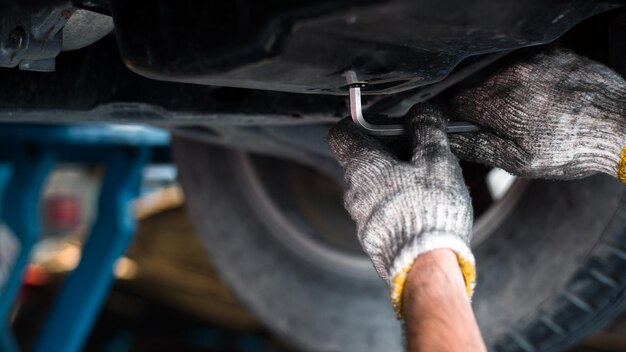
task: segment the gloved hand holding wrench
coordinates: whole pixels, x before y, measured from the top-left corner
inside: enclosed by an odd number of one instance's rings
[[[455,156],[501,168],[522,176],[561,179],[581,178],[601,171],[626,182],[626,83],[619,75],[602,65],[563,50],[555,50],[519,63],[492,77],[479,87],[463,93],[455,99],[454,117],[480,124],[482,131],[446,136],[447,115],[435,105],[420,105],[411,110],[406,130],[412,141],[411,161],[398,160],[384,145],[346,119],[330,130],[329,144],[346,173],[347,188],[345,206],[357,224],[359,240],[383,280],[389,284],[393,306],[400,317],[404,317],[409,350],[482,350],[484,345],[469,303],[475,280],[474,258],[469,246],[472,230],[472,209],[469,194]]]
[[[484,125],[487,130],[463,135],[451,136],[451,148],[460,158],[502,168],[514,174],[527,177],[559,179],[576,179],[600,172],[608,174],[626,182],[626,97],[626,83],[622,77],[601,64],[564,50],[557,50],[539,55],[505,70],[487,81],[481,86],[457,96],[455,103],[455,116]]]

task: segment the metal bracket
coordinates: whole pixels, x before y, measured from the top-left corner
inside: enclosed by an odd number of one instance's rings
[[[81,350],[114,279],[112,269],[116,260],[123,254],[132,237],[135,223],[131,204],[139,190],[143,167],[151,160],[169,143],[169,133],[157,129],[135,126],[85,125],[69,126],[21,125],[7,125],[0,129],[0,139],[2,143],[0,150],[0,232],[4,220],[15,244],[8,247],[5,235],[0,263],[0,350],[10,352],[19,350],[9,325],[9,317],[32,249],[40,234],[39,203],[42,186],[56,162],[74,162],[105,165],[106,171],[100,192],[97,218],[83,247],[80,263],[64,284],[32,350],[40,351],[60,350],[69,352]]]
[[[142,171],[149,158],[149,147],[141,146],[133,149],[121,147],[112,149],[110,158],[106,162],[106,173],[103,181],[98,204],[98,215],[92,227],[88,238],[83,247],[79,265],[69,277],[62,288],[45,324],[34,351],[49,351],[50,346],[62,346],[64,351],[78,351],[82,349],[101,307],[114,280],[113,271],[117,259],[121,257],[126,250],[134,234],[135,221],[130,203],[138,195]]]
[[[365,118],[362,110],[361,97],[361,88],[367,86],[367,82],[362,81],[358,81],[355,71],[346,71],[345,75],[349,90],[350,106],[351,115],[353,122],[365,130],[368,134],[382,136],[391,136],[404,134],[406,132],[403,124],[397,124],[379,125],[368,122]],[[460,133],[478,131],[481,127],[466,121],[452,121],[446,126],[446,133]],[[400,119],[400,117],[395,119]]]
[[[2,7],[3,12],[0,17],[0,35],[3,39],[0,43],[0,67],[18,67],[22,70],[49,72],[55,71],[55,58],[60,52],[62,47],[63,27],[75,9],[69,0],[60,2],[56,1],[56,5],[48,6],[42,1],[36,3],[40,6],[18,6],[12,2]]]

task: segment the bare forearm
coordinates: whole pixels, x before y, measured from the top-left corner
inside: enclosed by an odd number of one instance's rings
[[[456,256],[453,251],[446,249],[430,251],[418,257],[414,263],[408,277],[403,296],[403,311],[405,319],[407,340],[409,351],[485,351],[486,349],[476,322],[466,291],[463,279]]]

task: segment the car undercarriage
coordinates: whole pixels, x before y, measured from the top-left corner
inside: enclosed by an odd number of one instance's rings
[[[342,172],[325,143],[329,126],[350,115],[349,92],[356,82],[362,94],[362,109],[369,121],[384,126],[400,123],[412,105],[431,100],[448,107],[454,93],[473,86],[520,58],[554,47],[568,48],[607,65],[622,75],[626,74],[626,14],[623,1],[559,0],[542,1],[440,0],[209,1],[31,0],[3,2],[0,6],[0,122],[26,124],[73,124],[94,123],[147,124],[165,128],[174,134],[173,150],[193,221],[214,263],[240,300],[273,331],[299,349],[321,351],[401,350],[400,325],[394,318],[385,292],[354,236],[354,225],[341,206]],[[579,181],[551,182],[503,176],[501,170],[464,162],[462,166],[476,209],[474,250],[482,273],[473,306],[490,349],[501,351],[560,350],[573,344],[619,313],[626,304],[626,226],[626,190],[617,182],[598,175]],[[408,143],[402,135],[383,138],[400,148]],[[495,193],[493,178],[506,179],[506,189]],[[354,81],[346,80],[346,72],[354,73]]]

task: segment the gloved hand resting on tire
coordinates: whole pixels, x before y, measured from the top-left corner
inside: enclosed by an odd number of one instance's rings
[[[454,113],[457,118],[475,122],[483,126],[484,131],[449,136],[451,147],[455,154],[463,159],[498,167],[517,175],[536,178],[567,179],[581,178],[599,172],[607,173],[626,183],[626,83],[621,76],[601,64],[567,51],[560,49],[535,56],[529,60],[518,63],[489,79],[477,88],[464,92],[454,100]]]
[[[357,224],[358,236],[364,250],[370,257],[378,274],[391,287],[391,299],[398,316],[402,311],[402,294],[407,275],[416,257],[434,249],[448,248],[455,252],[464,278],[467,294],[471,296],[475,279],[474,258],[469,247],[473,221],[471,201],[461,173],[457,158],[451,153],[445,130],[447,119],[437,107],[428,105],[421,105],[413,108],[410,113],[409,131],[413,143],[411,160],[407,162],[399,160],[378,140],[366,134],[347,118],[331,129],[328,142],[337,159],[346,172],[345,176],[348,186],[345,196],[345,206]]]

